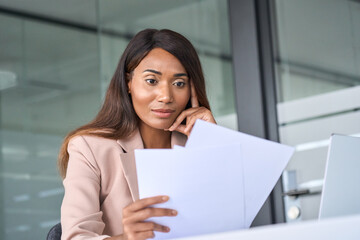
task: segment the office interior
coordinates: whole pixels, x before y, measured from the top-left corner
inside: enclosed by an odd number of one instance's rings
[[[41,0],[0,0],[0,227],[0,239],[43,239],[51,227],[60,221],[60,207],[64,191],[56,165],[57,156],[61,142],[67,132],[91,120],[100,107],[106,90],[121,54],[130,38],[138,31],[145,28],[167,28],[180,32],[194,44],[203,66],[211,108],[219,125],[295,147],[296,151],[275,188],[254,222],[253,227],[284,222],[288,224],[316,219],[318,216],[329,138],[332,133],[360,136],[360,102],[356,100],[360,93],[360,0],[184,0],[178,1],[156,0],[76,0],[51,1]],[[293,189],[304,189],[309,191],[300,191],[290,194]]]

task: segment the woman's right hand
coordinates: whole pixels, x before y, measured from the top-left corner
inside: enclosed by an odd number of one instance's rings
[[[123,239],[130,240],[139,240],[151,238],[155,236],[153,231],[164,232],[169,232],[170,230],[168,227],[157,224],[153,222],[148,222],[144,220],[152,217],[171,216],[176,216],[178,211],[171,209],[161,208],[157,208],[151,207],[152,205],[166,202],[170,198],[167,196],[156,196],[154,197],[146,198],[138,200],[129,205],[123,209],[123,220],[122,220],[124,232],[123,235]]]

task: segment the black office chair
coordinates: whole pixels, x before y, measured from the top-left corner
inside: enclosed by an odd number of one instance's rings
[[[61,240],[62,231],[61,224],[62,223],[59,223],[55,225],[49,230],[47,237],[47,240]]]

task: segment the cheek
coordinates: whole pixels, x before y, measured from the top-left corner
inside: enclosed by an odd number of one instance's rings
[[[153,100],[153,93],[146,90],[142,88],[136,88],[134,85],[134,91],[131,92],[131,98],[133,105],[134,108],[138,115],[139,114],[141,110],[142,111],[146,109],[151,101]]]
[[[190,90],[185,93],[187,94],[182,93],[177,96],[177,101],[176,101],[178,106],[181,111],[185,109],[187,105],[190,100]]]

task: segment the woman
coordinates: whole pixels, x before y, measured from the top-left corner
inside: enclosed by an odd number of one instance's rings
[[[205,83],[199,59],[194,48],[186,38],[176,32],[165,30],[146,29],[138,33],[129,43],[122,56],[109,86],[103,106],[93,121],[71,132],[65,139],[59,155],[59,166],[63,181],[65,193],[61,209],[62,239],[145,239],[154,237],[154,231],[167,232],[171,230],[167,227],[146,220],[155,216],[176,216],[176,209],[153,208],[150,206],[168,201],[169,196],[157,196],[139,200],[136,171],[133,150],[144,148],[170,148],[175,144],[183,146],[196,120],[200,119],[216,123],[211,113],[205,90]]]

